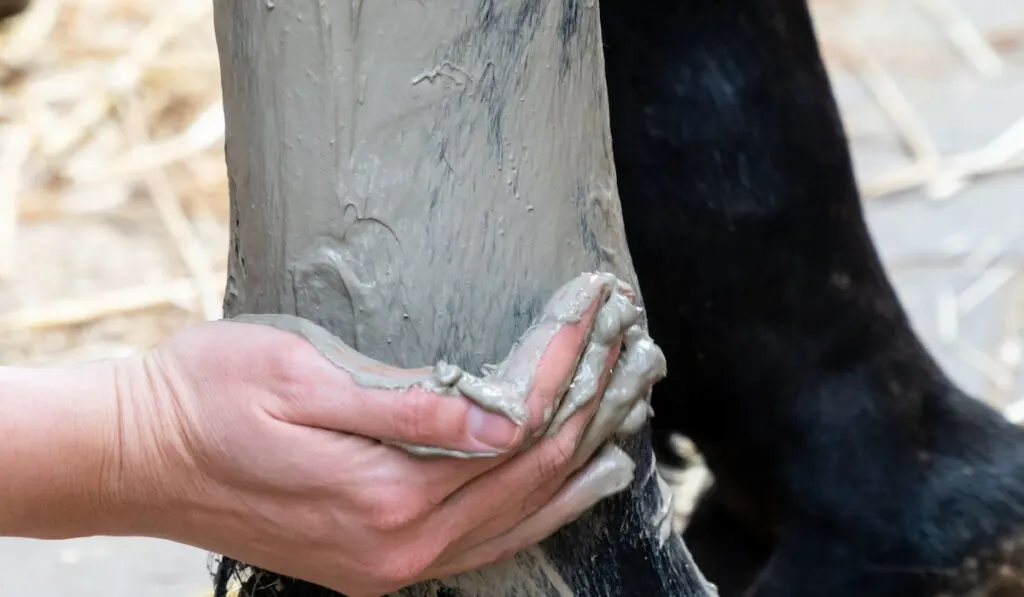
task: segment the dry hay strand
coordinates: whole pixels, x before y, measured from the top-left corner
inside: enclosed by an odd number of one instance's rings
[[[856,76],[886,119],[911,163],[859,181],[863,196],[868,199],[886,197],[919,190],[929,199],[950,199],[979,179],[1024,170],[1024,116],[984,146],[952,155],[942,155],[924,123],[884,63],[889,62],[906,62],[906,51],[897,49],[893,44],[897,38],[892,31],[882,34],[864,30],[863,24],[851,26],[849,31],[838,25],[857,21],[864,13],[884,11],[909,11],[916,14],[915,20],[929,25],[934,43],[910,44],[916,57],[911,66],[904,64],[904,68],[920,74],[924,63],[964,64],[984,79],[995,80],[1006,73],[1006,65],[996,46],[1006,47],[1009,40],[1022,40],[1024,32],[1019,29],[1002,29],[994,41],[974,24],[957,5],[949,0],[914,0],[893,4],[873,2],[857,3],[832,0],[813,0],[812,4],[823,17],[822,50],[829,70],[845,70]],[[946,57],[940,49],[943,42],[953,51]]]
[[[1017,171],[1024,170],[1024,116],[990,142],[979,148],[948,156],[928,155],[917,159],[910,165],[896,169],[861,183],[861,189],[866,198],[880,198],[924,187],[927,197],[933,199],[947,199],[953,197],[973,180]]]
[[[220,316],[226,239],[227,181],[223,154],[224,123],[220,95],[219,65],[212,23],[212,4],[207,0],[34,0],[27,11],[0,27],[0,329],[10,331],[83,325],[168,305],[189,313],[193,319],[212,319]],[[0,347],[0,362],[7,352],[25,353],[11,344],[19,334],[5,334]],[[69,339],[66,350],[81,348]],[[94,253],[88,262],[79,253]]]

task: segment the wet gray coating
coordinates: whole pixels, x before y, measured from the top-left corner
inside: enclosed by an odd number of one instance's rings
[[[461,371],[493,373],[521,339],[542,346],[542,334],[527,334],[551,295],[580,272],[608,272],[637,289],[620,213],[610,139],[598,5],[584,0],[386,0],[339,2],[300,0],[276,3],[273,10],[250,0],[217,0],[213,6],[226,120],[226,153],[232,220],[224,315],[283,313],[307,319],[373,361],[411,369],[442,360]],[[626,491],[515,559],[442,581],[425,582],[400,591],[404,597],[552,597],[629,597],[629,575],[660,588],[645,595],[699,596],[707,592],[689,583],[693,562],[676,534],[661,545],[652,518],[665,501],[647,474],[650,446],[644,432],[617,442],[637,463],[636,479]],[[599,565],[625,550],[644,571],[609,571]],[[536,361],[505,364],[510,380]],[[470,378],[460,377],[468,394],[476,391]]]
[[[597,394],[601,382],[606,372],[606,363],[613,346],[622,342],[624,332],[636,324],[641,314],[641,309],[622,293],[615,293],[598,315],[591,341],[585,350],[578,368],[578,373],[565,398],[555,415],[548,433],[555,434],[566,421]],[[617,361],[624,357],[624,352]]]
[[[639,325],[634,324],[627,331],[624,350],[614,366],[610,380],[602,397],[601,405],[585,431],[577,448],[577,454],[581,456],[592,453],[612,435],[626,436],[639,430],[652,412],[648,400],[651,388],[667,374],[665,358],[661,350]]]

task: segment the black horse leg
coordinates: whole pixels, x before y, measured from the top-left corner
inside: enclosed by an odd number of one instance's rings
[[[667,434],[680,431],[697,443],[715,477],[714,504],[699,512],[688,535],[698,562],[727,595],[797,597],[923,597],[943,593],[994,596],[995,586],[1019,586],[1021,524],[1024,520],[1024,433],[950,382],[916,337],[882,267],[864,222],[848,146],[804,0],[715,1],[601,0],[613,146],[626,234],[648,313],[651,332],[668,356],[669,374],[654,390],[656,444],[664,457]],[[741,561],[730,571],[729,537],[741,537],[753,559],[743,583]]]

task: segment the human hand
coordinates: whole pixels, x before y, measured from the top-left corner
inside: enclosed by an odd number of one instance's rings
[[[417,581],[478,568],[539,542],[607,496],[626,488],[632,477],[633,464],[621,450],[606,444],[608,437],[643,410],[635,408],[664,370],[663,360],[644,375],[613,383],[618,390],[613,415],[599,428],[589,427],[599,400],[560,401],[570,386],[591,386],[594,397],[603,394],[627,331],[635,320],[614,311],[608,298],[624,296],[612,276],[585,276],[575,280],[577,312],[561,319],[555,311],[565,305],[556,299],[499,370],[499,379],[474,380],[497,392],[521,392],[521,425],[480,409],[463,397],[442,395],[416,384],[402,391],[365,387],[355,383],[365,362],[356,358],[341,367],[304,337],[267,326],[225,321],[203,324],[184,330],[135,363],[122,394],[123,469],[119,500],[126,517],[134,517],[133,532],[169,538],[219,552],[252,565],[331,587],[354,597],[380,595]],[[432,446],[458,451],[499,453],[493,458],[423,460],[378,439],[401,445]],[[391,379],[428,378],[429,369],[411,371],[370,363],[374,375]],[[484,445],[473,433],[484,427],[489,431],[494,447]],[[561,425],[556,434],[539,437],[553,420]],[[586,430],[586,451],[575,450]],[[344,361],[354,355],[333,354]]]

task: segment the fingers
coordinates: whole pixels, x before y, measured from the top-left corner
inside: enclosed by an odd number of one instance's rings
[[[451,496],[461,490],[469,491],[466,485],[513,458],[515,454],[507,453],[496,458],[455,460],[448,458],[413,463],[415,474],[423,479],[422,495],[428,503],[436,505],[451,500]],[[507,517],[506,508],[499,517],[488,522],[487,528],[473,530],[475,534],[480,536],[479,541],[505,530],[527,514],[541,507],[558,489],[567,477],[582,465],[582,461],[575,465],[562,467],[561,471],[556,471],[554,467],[546,469],[553,475],[548,482],[550,486],[546,493],[538,484],[543,481],[530,482],[536,484],[516,485],[510,490],[502,490],[495,499],[503,503],[514,504],[523,514],[503,522],[502,516]],[[598,407],[596,403],[578,413],[580,423],[574,428],[576,435],[567,445],[564,458],[573,458],[573,452],[588,422],[594,415]],[[604,389],[611,379],[612,365],[619,357],[620,346],[616,346],[609,352],[604,368],[600,390]],[[522,456],[531,453],[532,447],[518,453]],[[555,457],[562,457],[564,453],[558,453]],[[520,490],[518,495],[511,490]],[[544,469],[541,465],[534,470]],[[487,518],[494,518],[491,512]],[[479,494],[479,484],[475,490]]]
[[[583,356],[575,379],[565,398],[554,416],[551,426],[551,432],[556,432],[563,422],[584,404],[599,394],[598,385],[607,369],[605,364],[610,351],[619,347],[627,330],[640,328],[636,325],[640,318],[641,310],[635,305],[632,293],[626,294],[620,291],[613,293],[598,315],[590,341]]]
[[[608,369],[609,356],[613,351],[617,354],[626,331],[640,319],[641,310],[635,304],[635,296],[630,287],[609,274],[587,274],[564,286],[552,299],[545,310],[545,314],[504,362],[497,369],[495,377],[517,388],[525,388],[528,417],[532,427],[554,435],[565,421],[581,407],[599,395],[598,387]],[[581,353],[579,340],[563,333],[550,340],[551,334],[567,319],[561,314],[565,310],[560,304],[596,303],[601,305],[589,330],[589,335]],[[548,347],[539,363],[534,364],[538,344]],[[567,343],[565,347],[558,345],[561,338]]]
[[[639,325],[633,324],[627,332],[624,342],[625,349],[621,357],[615,362],[610,382],[604,391],[599,409],[590,423],[577,449],[577,457],[580,464],[613,435],[626,436],[639,432],[653,411],[646,399],[653,385],[665,377],[667,373],[666,361],[662,351]]]
[[[559,435],[573,432],[576,436],[570,448],[575,451],[568,459],[568,463],[544,479],[535,480],[532,484],[524,484],[516,485],[497,496],[498,503],[491,503],[490,512],[484,522],[471,528],[468,534],[459,536],[447,549],[457,552],[466,547],[477,544],[501,534],[535,512],[547,503],[564,484],[566,479],[579,469],[581,465],[593,455],[592,450],[581,461],[577,443],[582,434],[578,425],[585,429],[599,407],[596,403],[584,406],[570,418],[574,423],[574,429],[568,430],[563,428]],[[619,356],[617,347],[607,357],[598,391],[603,390],[610,380],[611,366]],[[536,445],[528,451],[517,456],[519,460],[531,457],[541,446]],[[475,487],[465,491],[480,491],[486,487],[482,482]],[[462,513],[461,522],[468,523],[469,513]],[[503,470],[516,463],[512,461]],[[509,481],[510,485],[519,481]],[[486,496],[477,499],[487,500]]]
[[[479,528],[489,526],[493,520],[502,518],[502,512],[510,509],[529,510],[529,497],[548,482],[554,480],[564,480],[574,471],[566,465],[573,459],[576,446],[589,420],[596,410],[596,403],[583,408],[567,421],[560,433],[554,437],[541,439],[528,450],[517,455],[499,467],[475,479],[450,496],[435,514],[437,527],[436,534],[450,543],[477,532]],[[490,530],[491,535],[504,529]],[[522,517],[530,513],[523,512]]]
[[[589,421],[571,459],[564,468],[566,475],[553,478],[529,493],[523,495],[523,501],[513,508],[498,508],[498,515],[451,544],[448,551],[458,553],[470,545],[481,543],[503,533],[542,508],[562,486],[561,479],[580,468],[604,445],[604,454],[608,449],[608,440],[615,435],[624,436],[638,432],[646,422],[651,410],[646,398],[652,386],[666,375],[666,365],[663,353],[638,324],[633,323],[626,334],[622,355],[618,355],[618,346],[611,348],[601,368],[605,373],[599,386],[587,391],[602,397],[594,414]],[[567,399],[562,408],[578,408]],[[515,494],[509,493],[509,504],[514,504]],[[588,413],[594,406],[584,402],[584,407]],[[578,411],[570,416],[570,421],[578,415]],[[614,363],[610,376],[607,368]],[[634,321],[631,317],[623,321]],[[588,350],[597,343],[592,342]]]
[[[447,396],[416,388],[403,393],[368,391],[360,402],[361,407],[350,414],[356,419],[344,431],[372,437],[401,448],[418,457],[447,456],[462,458],[500,455],[521,442],[526,430],[504,415],[488,411],[461,396]]]
[[[480,544],[469,546],[453,556],[444,558],[430,573],[432,577],[442,577],[468,570],[476,569],[507,558],[542,541],[581,516],[599,502],[628,488],[634,477],[635,465],[626,453],[612,444],[608,444],[589,464],[560,489],[555,497],[538,511],[527,517],[507,532]]]
[[[638,432],[646,422],[651,410],[645,398],[653,385],[666,374],[665,360],[661,351],[638,325],[633,324],[625,340],[625,349],[620,357],[614,348],[604,366],[614,364],[611,375],[602,376],[603,382],[593,391],[602,397],[595,413],[588,423],[571,460],[565,468],[568,474],[582,466],[615,435],[626,436]],[[510,513],[498,516],[452,546],[456,550],[463,544],[491,537],[519,523],[521,519],[539,509],[561,486],[561,481],[556,484],[549,482],[526,497],[523,507]]]
[[[600,371],[578,371],[581,358],[595,341],[611,344],[620,342],[625,328],[600,334],[598,328],[610,296],[616,287],[617,280],[611,274],[583,274],[564,285],[555,292],[536,321],[509,354],[487,378],[508,387],[518,397],[527,426],[532,430],[544,429],[570,387],[577,382],[580,373],[592,375],[594,385],[599,380]],[[460,383],[458,388],[469,396],[471,392]],[[591,367],[598,370],[601,363],[593,361]]]

